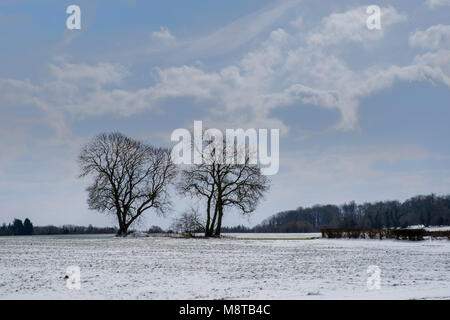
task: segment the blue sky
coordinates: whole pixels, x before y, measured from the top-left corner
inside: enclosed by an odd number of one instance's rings
[[[449,194],[450,178],[450,89],[450,0],[378,1],[374,2],[293,0],[279,1],[244,0],[220,1],[146,1],[134,0],[98,1],[5,1],[0,4],[0,162],[0,222],[28,217],[36,224],[77,224],[112,225],[114,220],[87,209],[85,188],[88,182],[79,179],[76,158],[82,144],[100,132],[117,130],[156,145],[171,146],[170,135],[175,128],[191,128],[194,120],[203,120],[205,126],[221,128],[280,128],[282,133],[280,144],[280,173],[272,177],[272,190],[250,218],[243,218],[231,211],[225,219],[226,225],[244,224],[252,226],[278,211],[316,204],[402,199],[425,193]],[[174,212],[164,219],[148,212],[143,227],[153,224],[168,226],[176,215],[192,202],[174,195]],[[80,5],[82,13],[82,30],[66,30],[66,7],[72,4]],[[367,30],[365,8],[374,4],[381,6],[381,30]]]

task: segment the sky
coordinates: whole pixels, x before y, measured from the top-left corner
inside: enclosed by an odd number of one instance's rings
[[[115,219],[88,209],[86,202],[89,179],[80,179],[76,160],[82,146],[98,133],[118,131],[156,146],[171,147],[170,134],[177,128],[192,128],[195,120],[202,120],[205,128],[280,129],[280,171],[272,177],[271,190],[250,217],[229,211],[224,218],[224,225],[254,225],[280,211],[318,204],[405,199],[420,194],[450,194],[450,0],[373,1],[249,0],[206,1],[142,0],[36,1],[2,0],[0,7],[0,223],[27,217],[36,225],[65,224],[108,226],[115,224]],[[167,228],[176,216],[196,202],[173,193],[173,212],[162,218],[149,210],[139,228],[157,225]],[[81,30],[68,30],[66,8],[73,3],[81,8]],[[381,7],[381,29],[370,30],[366,24],[370,4]]]

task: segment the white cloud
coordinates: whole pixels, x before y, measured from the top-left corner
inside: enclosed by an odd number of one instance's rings
[[[426,4],[431,8],[433,9],[439,7],[446,6],[450,6],[450,0],[426,0]]]
[[[216,72],[205,72],[198,68],[185,66],[160,70],[160,80],[157,86],[153,88],[160,98],[179,96],[190,96],[211,102],[214,115],[220,115],[222,121],[226,118],[236,118],[236,111],[242,117],[244,113],[254,126],[263,123],[280,123],[279,119],[271,119],[270,112],[277,107],[299,104],[313,104],[323,107],[340,109],[342,116],[342,120],[338,127],[346,129],[354,128],[357,124],[357,110],[361,93],[358,89],[364,81],[360,74],[351,70],[338,58],[322,51],[321,47],[327,44],[336,44],[346,36],[352,41],[365,41],[364,35],[368,35],[370,40],[372,32],[365,27],[367,16],[362,7],[339,14],[333,14],[323,19],[322,24],[313,32],[308,34],[306,47],[300,40],[302,34],[289,34],[282,28],[274,30],[260,48],[246,54],[237,65],[228,66]],[[406,18],[397,13],[395,9],[390,7],[382,9],[385,29]],[[375,32],[377,41],[383,36],[383,32]],[[283,124],[282,128],[286,131],[287,127]]]
[[[409,42],[412,47],[420,47],[431,50],[438,49],[450,48],[450,25],[436,25],[429,27],[426,31],[418,30],[411,34],[409,38]]]
[[[301,0],[285,0],[281,1],[277,1],[270,5],[256,12],[246,15],[219,29],[201,38],[190,41],[184,49],[185,54],[206,56],[205,55],[219,52],[222,54],[229,52],[246,44],[268,30],[275,24],[279,22],[282,17],[301,2]]]
[[[151,33],[151,37],[155,39],[157,39],[164,42],[170,42],[175,40],[175,38],[170,32],[168,28],[166,27],[161,26],[159,31],[154,31]]]
[[[81,87],[90,86],[100,87],[107,84],[119,84],[128,74],[126,70],[123,67],[107,63],[98,63],[97,65],[77,64],[72,64],[64,62],[58,65],[56,64],[50,64],[50,73],[55,79],[57,81],[69,83]]]
[[[151,31],[148,38],[156,40],[149,43],[146,42],[129,47],[127,46],[117,50],[102,53],[102,58],[108,58],[145,63],[154,57],[159,60],[162,56],[165,62],[176,63],[180,64],[188,62],[188,63],[208,57],[214,57],[218,55],[226,55],[265,35],[265,33],[270,31],[273,26],[282,24],[284,18],[289,17],[292,13],[292,9],[296,8],[302,1],[300,0],[278,0],[272,2],[268,5],[254,12],[241,16],[227,25],[203,32],[197,33],[193,36],[184,38],[178,38],[168,41],[163,41],[157,36],[168,37],[164,29],[154,32],[156,37],[153,37]],[[170,35],[168,36],[169,40],[173,35],[167,30]]]
[[[273,30],[267,39],[256,49],[244,55],[240,61],[215,71],[206,71],[200,66],[182,66],[156,70],[156,85],[130,90],[120,85],[129,74],[123,67],[106,63],[99,63],[95,65],[71,64],[64,61],[50,65],[50,78],[39,85],[24,81],[3,80],[0,84],[0,92],[4,86],[14,86],[17,92],[23,90],[15,99],[28,100],[21,103],[33,103],[46,112],[50,118],[63,119],[63,113],[78,115],[101,115],[107,113],[114,113],[126,116],[146,110],[158,110],[160,103],[166,99],[190,97],[208,105],[205,121],[228,126],[276,127],[287,133],[288,128],[283,122],[272,115],[272,111],[280,107],[310,105],[339,110],[341,114],[341,121],[335,126],[346,130],[358,128],[358,108],[361,99],[391,86],[397,81],[434,81],[450,85],[449,52],[444,50],[419,56],[408,66],[373,66],[360,70],[354,70],[340,58],[324,48],[328,44],[340,45],[343,35],[350,37],[350,41],[364,42],[366,32],[377,33],[376,39],[380,40],[384,33],[365,29],[365,11],[361,7],[338,14],[334,13],[323,19],[320,25],[311,32],[296,31],[291,34],[281,28]],[[405,18],[392,8],[383,8],[384,29]],[[3,99],[7,99],[12,91],[5,89]]]
[[[398,13],[394,7],[387,7],[381,8],[381,30],[369,30],[366,25],[368,16],[366,12],[366,6],[362,6],[342,13],[334,13],[328,16],[323,19],[320,27],[309,33],[307,40],[310,45],[318,45],[323,46],[341,44],[344,42],[359,42],[369,46],[374,41],[381,39],[389,27],[397,23],[404,21],[406,17]]]
[[[72,113],[77,115],[96,114],[114,110],[114,101],[110,101],[109,105],[95,104],[95,97],[102,94],[106,94],[105,86],[118,85],[128,74],[122,67],[100,62],[96,65],[61,63],[49,65],[50,73],[49,77],[40,83],[32,83],[27,80],[0,79],[0,107],[7,109],[30,107],[35,107],[41,112],[42,116],[48,127],[54,129],[56,134],[61,137],[70,132],[65,115]]]

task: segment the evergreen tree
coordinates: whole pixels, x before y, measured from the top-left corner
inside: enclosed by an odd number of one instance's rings
[[[33,224],[31,222],[28,218],[26,218],[23,225],[24,229],[24,234],[27,235],[32,235],[34,230]]]
[[[22,220],[18,219],[14,219],[13,224],[13,229],[14,235],[23,235],[24,233],[24,228]]]

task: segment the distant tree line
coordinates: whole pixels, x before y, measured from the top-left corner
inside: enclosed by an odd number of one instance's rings
[[[118,228],[109,227],[105,227],[101,228],[90,225],[88,227],[82,226],[68,225],[64,225],[59,227],[50,225],[51,226],[34,226],[28,218],[23,221],[23,224],[21,219],[16,219],[11,223],[7,225],[4,222],[0,229],[0,236],[27,235],[53,235],[76,234],[115,234],[118,232]]]
[[[348,228],[371,229],[394,228],[404,228],[413,225],[422,225],[426,226],[443,225],[450,225],[450,195],[440,196],[432,194],[430,195],[420,195],[409,199],[403,202],[395,201],[384,201],[369,203],[357,204],[353,201],[340,206],[332,205],[318,205],[306,208],[300,207],[295,210],[284,211],[276,214],[265,220],[260,224],[252,228],[241,226],[231,228],[227,227],[223,228],[224,233],[238,232],[241,233],[250,232],[265,233],[269,232],[280,233],[309,232],[315,232],[322,228]]]
[[[255,228],[251,228],[241,225],[237,225],[239,226],[229,227],[226,226],[222,228],[222,232],[225,233],[250,233],[255,232],[254,229]]]
[[[0,236],[19,235],[30,235],[34,234],[34,229],[33,225],[30,220],[26,218],[23,223],[21,219],[13,219],[15,220],[11,223],[7,225],[4,223],[0,228]]]
[[[34,235],[54,235],[77,234],[117,234],[118,229],[114,227],[95,227],[91,225],[87,227],[85,226],[65,225],[58,227],[50,225],[50,226],[35,227]]]
[[[300,207],[295,210],[291,210],[280,212],[265,220],[260,224],[252,228],[244,226],[222,227],[222,233],[293,233],[316,232],[323,228],[381,229],[386,228],[405,228],[412,225],[436,226],[443,225],[450,225],[450,195],[439,196],[432,194],[430,195],[421,195],[408,199],[403,202],[397,201],[384,201],[369,203],[357,204],[353,201],[339,206],[335,205],[318,205],[306,208]],[[16,219],[8,225],[4,224],[0,227],[0,236],[17,235],[101,234],[117,234],[119,229],[114,227],[98,228],[90,225],[86,227],[82,226],[66,225],[60,227],[52,226],[34,227],[28,218],[23,221]],[[195,222],[191,219],[177,220],[181,225],[184,233],[188,230],[197,230],[197,226],[193,229],[191,228],[193,223],[198,224],[198,216]],[[165,233],[160,227],[154,226],[150,228],[149,233]]]

